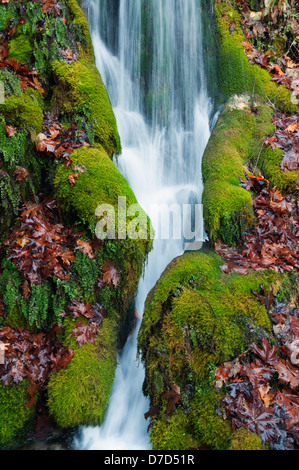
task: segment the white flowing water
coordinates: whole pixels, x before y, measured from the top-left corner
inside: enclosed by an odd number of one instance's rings
[[[201,0],[87,0],[87,11],[98,68],[108,91],[116,117],[123,150],[116,163],[134,191],[139,203],[152,218],[154,226],[158,232],[157,214],[172,204],[200,203],[203,188],[201,174],[202,156],[210,135],[210,122],[212,110],[206,87],[202,45]],[[148,423],[143,416],[149,410],[149,403],[142,393],[144,370],[137,353],[138,327],[129,338],[119,356],[119,362],[107,412],[102,427],[83,427],[74,442],[74,447],[78,449],[126,450],[150,449],[149,436],[147,432]],[[171,260],[184,252],[184,238],[174,239],[156,239],[145,268],[144,277],[140,280],[136,302],[136,307],[141,317],[147,295]],[[145,51],[149,51],[146,64],[142,61]],[[154,203],[156,212],[151,214],[151,208]]]

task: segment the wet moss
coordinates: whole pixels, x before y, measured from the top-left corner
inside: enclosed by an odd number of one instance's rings
[[[151,430],[151,441],[153,450],[172,450],[176,451],[188,449],[197,448],[197,442],[190,432],[190,426],[187,415],[176,409],[171,418],[164,416],[160,419],[153,419]]]
[[[95,142],[101,144],[109,155],[115,154],[119,154],[121,150],[120,140],[117,129],[116,121],[109,97],[107,91],[95,64],[85,59],[81,59],[71,64],[67,64],[57,61],[53,62],[53,72],[58,84],[54,96],[54,101],[62,113],[68,114],[74,111],[85,115],[88,121],[93,125],[95,138]]]
[[[254,221],[253,207],[251,194],[240,186],[240,178],[244,177],[245,165],[251,163],[253,158],[257,159],[261,153],[264,140],[269,133],[273,132],[273,125],[271,120],[273,111],[259,100],[254,101],[255,113],[251,109],[252,104],[249,95],[242,95],[232,97],[223,109],[204,153],[202,170],[204,183],[203,206],[205,226],[212,244],[220,237],[226,244],[232,244],[238,241],[244,231],[253,225]]]
[[[224,101],[234,94],[239,94],[245,92],[262,96],[265,100],[269,100],[281,111],[288,112],[298,110],[298,105],[291,104],[291,92],[284,85],[278,85],[272,81],[270,73],[257,65],[252,65],[249,61],[244,51],[242,44],[245,40],[241,27],[241,22],[239,13],[233,8],[226,3],[215,4],[215,10],[219,40],[219,70],[221,87]],[[232,31],[230,27],[232,23],[236,24]]]
[[[32,50],[32,45],[27,35],[21,34],[16,37],[14,37],[10,40],[9,45],[9,53],[8,57],[10,58],[14,58],[19,62],[23,63],[30,62],[31,58]]]
[[[0,425],[0,445],[10,444],[16,438],[18,434],[30,420],[34,414],[34,408],[29,408],[25,405],[28,401],[29,397],[27,393],[28,381],[25,380],[18,384],[15,384],[5,387],[3,387],[0,381],[0,412],[1,416]]]
[[[56,196],[64,213],[74,215],[78,218],[85,224],[94,230],[99,219],[96,215],[96,210],[99,205],[104,204],[110,205],[114,208],[115,216],[116,234],[118,223],[118,197],[126,197],[126,208],[134,204],[138,204],[136,198],[128,183],[108,156],[103,148],[93,148],[83,147],[74,151],[71,156],[73,163],[73,167],[67,168],[62,164],[58,167],[55,179]],[[76,179],[76,183],[72,186],[69,181],[68,177],[72,174],[76,173],[76,168],[79,168],[78,175]]]
[[[256,451],[259,450],[266,450],[265,446],[264,446],[261,438],[255,433],[250,432],[245,429],[247,428],[242,427],[235,432],[233,439],[229,448],[229,450],[235,451],[244,450]]]
[[[32,129],[37,132],[41,132],[43,123],[43,108],[39,93],[31,89],[27,89],[24,93],[18,96],[12,95],[6,98],[5,103],[0,105],[0,111],[4,116],[8,124],[12,125],[21,129]]]

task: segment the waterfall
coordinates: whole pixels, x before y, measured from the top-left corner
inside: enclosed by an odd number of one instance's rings
[[[163,217],[165,208],[175,204],[200,204],[203,189],[201,173],[202,156],[210,135],[210,125],[213,107],[208,95],[203,55],[202,6],[202,0],[86,0],[87,13],[94,47],[97,65],[108,91],[116,117],[123,150],[116,163],[134,191],[138,201],[152,219],[155,228],[159,233],[158,220],[159,210]],[[107,412],[102,427],[83,427],[74,441],[74,447],[78,449],[130,450],[151,448],[144,414],[149,408],[149,402],[143,395],[144,369],[137,355],[138,327],[128,339],[124,348],[119,354],[117,371]],[[184,252],[185,246],[183,237],[161,238],[154,239],[153,249],[149,256],[144,275],[139,284],[135,306],[142,317],[145,298],[171,260]],[[177,228],[174,219],[173,231]]]

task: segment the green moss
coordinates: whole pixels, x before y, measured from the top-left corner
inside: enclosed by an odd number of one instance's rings
[[[246,91],[252,94],[257,94],[266,99],[270,99],[273,104],[282,111],[287,112],[293,111],[298,109],[298,105],[291,104],[291,91],[282,85],[278,85],[272,81],[270,73],[257,65],[251,65],[244,51],[242,44],[245,40],[241,27],[240,14],[226,3],[219,3],[215,7],[219,37],[219,46],[220,50],[219,65],[220,81],[223,94],[224,100],[228,99],[231,95],[242,93]],[[235,23],[234,31],[230,32],[230,24]]]
[[[117,129],[116,121],[109,97],[107,91],[95,64],[88,59],[82,58],[71,65],[56,61],[53,62],[53,71],[58,85],[54,94],[54,98],[61,112],[68,113],[84,114],[89,123],[93,124],[94,130],[95,142],[101,144],[109,155],[115,154],[119,154],[121,150],[120,140]]]
[[[117,361],[117,329],[115,319],[104,319],[100,329],[101,331],[95,344],[89,343],[78,348],[75,338],[71,337],[66,339],[65,344],[76,350],[75,354],[72,359],[67,368],[60,371],[50,377],[48,388],[48,402],[50,413],[55,419],[59,426],[65,428],[80,425],[98,425],[102,423],[109,399],[114,378]]]
[[[21,34],[16,37],[14,37],[10,40],[9,45],[9,58],[14,58],[19,62],[24,63],[29,62],[32,51],[32,46],[29,39],[27,35]]]
[[[235,431],[233,439],[229,448],[229,450],[235,451],[244,450],[250,451],[265,450],[265,447],[263,446],[262,439],[255,433],[249,432],[243,427]]]
[[[0,105],[0,111],[5,117],[7,123],[21,129],[33,129],[37,132],[41,132],[43,123],[43,111],[39,93],[32,89],[28,90],[20,96],[13,95],[6,98],[5,103]]]
[[[172,261],[149,294],[145,306],[143,321],[138,337],[138,343],[146,369],[145,393],[150,396],[152,403],[159,407],[159,413],[154,422],[156,429],[164,425],[166,404],[162,397],[170,383],[179,385],[182,398],[176,407],[185,413],[190,435],[201,445],[209,445],[217,449],[228,448],[232,432],[229,422],[224,421],[216,412],[216,406],[222,395],[214,387],[214,371],[217,366],[232,359],[248,349],[248,345],[253,341],[257,341],[266,334],[271,334],[271,324],[265,307],[260,304],[253,292],[260,290],[260,286],[263,282],[267,291],[274,282],[276,287],[282,283],[286,276],[271,272],[252,272],[245,276],[234,273],[226,275],[219,270],[224,261],[212,251],[205,249],[200,252],[186,253]],[[177,430],[169,425],[168,442],[176,439]],[[161,446],[161,437],[155,431],[152,437],[154,445]],[[172,419],[170,414],[168,422]]]
[[[220,237],[227,245],[238,241],[243,231],[250,227],[254,223],[252,198],[249,192],[240,187],[240,178],[244,177],[244,165],[260,155],[264,139],[269,133],[273,132],[272,111],[269,107],[256,100],[255,104],[258,114],[251,113],[250,104],[250,98],[246,95],[241,95],[230,100],[222,111],[205,151],[203,158],[203,178],[204,182],[203,203],[205,226],[212,244]],[[241,109],[237,108],[241,102]]]
[[[34,407],[30,409],[26,407],[29,397],[27,393],[28,384],[28,380],[23,380],[21,383],[3,387],[0,381],[0,413],[1,417],[0,424],[0,444],[9,444],[10,441],[15,438],[17,434],[21,431],[32,416],[34,412]]]

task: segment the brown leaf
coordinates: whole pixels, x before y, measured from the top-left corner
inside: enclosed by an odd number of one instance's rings
[[[170,390],[166,391],[162,396],[162,398],[168,400],[168,401],[165,413],[168,415],[172,413],[175,409],[177,403],[180,401],[181,397],[180,389],[177,385],[173,384],[172,384],[170,388]]]
[[[78,241],[77,239],[77,245],[76,250],[82,250],[84,254],[88,256],[90,260],[91,259],[94,259],[96,255],[94,254],[93,249],[90,242],[87,242],[79,239]]]
[[[74,174],[72,174],[68,176],[68,180],[72,187],[73,186],[76,184],[76,179],[74,178],[77,178],[81,175],[78,173]]]

